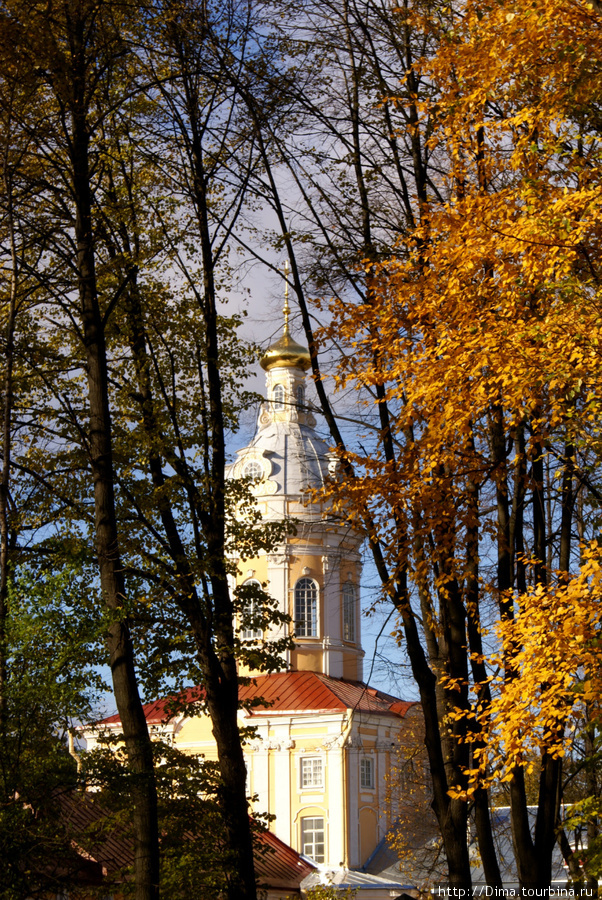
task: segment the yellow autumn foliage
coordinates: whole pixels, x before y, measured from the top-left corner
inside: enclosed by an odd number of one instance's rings
[[[553,591],[542,585],[535,586],[520,597],[521,609],[513,619],[498,622],[499,650],[491,657],[493,698],[487,710],[487,747],[475,753],[477,765],[471,774],[473,783],[486,781],[494,775],[498,780],[510,780],[515,765],[525,765],[529,771],[543,752],[553,756],[560,756],[570,749],[574,730],[581,728],[587,704],[590,721],[600,721],[602,688],[602,549],[597,542],[584,549],[582,568],[565,584],[558,584]],[[514,671],[509,675],[505,665],[510,655]]]
[[[378,412],[386,405],[387,419],[370,451],[348,454],[356,477],[330,489],[341,513],[356,522],[369,518],[393,579],[407,573],[413,606],[442,691],[445,720],[460,740],[475,741],[473,765],[465,770],[464,784],[453,789],[458,796],[493,778],[510,779],[516,766],[532,767],[534,760],[564,754],[585,705],[596,709],[600,692],[601,647],[600,548],[595,538],[581,554],[574,539],[569,562],[534,556],[537,522],[521,544],[505,547],[499,508],[505,494],[516,515],[524,515],[525,498],[546,490],[548,547],[553,547],[561,515],[574,516],[574,492],[587,492],[599,463],[602,414],[602,298],[600,294],[602,233],[602,15],[598,5],[577,0],[537,0],[527,5],[469,0],[451,12],[439,35],[440,53],[421,63],[421,73],[437,90],[418,106],[433,125],[429,146],[448,160],[412,233],[403,236],[392,259],[365,261],[365,300],[359,304],[333,299],[330,333],[349,350],[339,370],[339,384],[379,394]],[[449,667],[446,598],[461,594],[465,617],[483,637],[488,690],[472,680],[470,701],[466,700],[466,681]],[[509,589],[499,582],[492,556],[510,554],[515,579]],[[409,13],[414,28],[435,29],[432,19]],[[517,521],[504,526],[515,536]]]

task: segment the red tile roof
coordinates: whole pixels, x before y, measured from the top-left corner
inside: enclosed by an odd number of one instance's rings
[[[94,858],[112,876],[133,864],[134,841],[127,833],[127,829],[121,825],[116,825],[106,808],[96,801],[93,795],[79,792],[67,791],[60,795],[61,813],[62,820],[76,832],[87,836],[87,844],[95,843],[90,833],[93,828],[96,834],[96,845],[88,849],[90,854],[89,859]]]
[[[133,866],[134,854],[134,842],[128,835],[125,825],[116,825],[108,811],[89,794],[67,791],[60,798],[63,821],[73,829],[87,835],[87,843],[91,841],[90,830],[92,826],[98,829],[97,843],[87,851],[79,850],[83,855],[81,861],[98,867],[100,879],[98,883],[102,883],[102,874],[112,883],[122,881],[123,871]],[[253,836],[255,871],[257,882],[272,889],[298,891],[300,882],[317,867],[307,860],[269,831],[255,831]]]
[[[254,833],[255,851],[255,872],[257,881],[273,889],[285,890],[289,891],[298,889],[301,881],[316,868],[310,861],[300,855],[270,831]]]
[[[343,711],[348,709],[403,718],[414,703],[401,700],[360,682],[335,678],[309,671],[291,671],[254,677],[249,684],[240,686],[240,700],[243,705],[259,700],[263,701],[249,709],[250,717],[265,715],[266,711],[271,715],[282,715],[294,713]],[[196,687],[187,689],[176,697],[161,699],[145,705],[144,709],[148,724],[162,724],[174,717],[174,709],[185,709],[186,704],[202,698],[202,690]],[[119,724],[119,715],[113,715],[95,724],[102,725]]]

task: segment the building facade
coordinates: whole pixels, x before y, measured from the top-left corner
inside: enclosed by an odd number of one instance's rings
[[[361,536],[333,517],[317,493],[336,473],[336,460],[315,430],[316,421],[306,401],[306,374],[311,365],[308,351],[291,338],[286,301],[283,336],[269,348],[260,362],[266,373],[266,400],[259,414],[256,434],[229,468],[229,478],[247,478],[264,522],[294,518],[297,531],[285,539],[278,551],[239,563],[237,582],[264,585],[290,621],[265,633],[242,620],[239,624],[242,638],[251,643],[282,637],[290,628],[295,646],[283,654],[281,671],[266,675],[243,671],[252,678],[241,690],[243,702],[257,701],[240,712],[241,725],[254,727],[246,746],[249,791],[255,811],[274,816],[269,828],[290,847],[323,867],[357,869],[365,864],[391,825],[387,784],[404,729],[409,728],[417,707],[364,684],[360,610]],[[166,700],[145,707],[150,727],[185,751],[215,758],[216,752],[208,716],[166,716]],[[100,723],[104,728],[119,728],[117,716]],[[88,732],[89,747],[95,745],[95,734]]]
[[[228,469],[231,478],[249,478],[256,503],[264,521],[281,521],[289,517],[296,522],[296,534],[289,537],[278,551],[241,564],[238,582],[254,581],[267,585],[270,594],[277,599],[280,611],[289,615],[294,623],[295,648],[283,657],[284,668],[317,672],[334,677],[362,681],[362,656],[359,598],[362,536],[328,516],[328,510],[316,495],[336,472],[336,460],[315,430],[316,421],[306,402],[306,373],[310,366],[309,351],[292,340],[288,325],[288,307],[286,303],[284,332],[280,340],[271,346],[260,361],[266,372],[266,402],[261,406],[255,438],[237,454],[237,461]]]

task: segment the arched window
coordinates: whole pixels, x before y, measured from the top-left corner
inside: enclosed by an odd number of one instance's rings
[[[304,389],[303,385],[297,385],[296,390],[296,402],[298,407],[302,407],[304,403]]]
[[[310,637],[317,636],[317,587],[314,581],[309,578],[302,578],[296,584],[294,593],[295,607],[295,635],[298,637]]]
[[[343,640],[353,642],[356,640],[356,598],[354,585],[349,582],[345,582],[343,586]]]
[[[258,597],[252,595],[245,598],[243,602],[241,617],[240,637],[245,640],[260,639],[263,635],[262,627],[257,627],[255,620],[260,614],[260,602]],[[245,581],[243,587],[248,587],[252,591],[259,591],[261,588],[260,582],[254,579]]]
[[[255,460],[253,460],[245,464],[243,471],[243,475],[245,478],[249,478],[256,481],[262,479],[263,475],[263,468],[260,463]]]
[[[276,384],[273,390],[273,402],[275,410],[283,410],[285,405],[285,392],[283,384]]]

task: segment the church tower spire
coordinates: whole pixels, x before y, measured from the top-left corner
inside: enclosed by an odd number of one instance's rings
[[[283,313],[284,320],[283,335],[277,342],[270,346],[262,358],[260,363],[264,369],[268,370],[274,366],[285,365],[298,365],[305,371],[310,368],[311,362],[308,349],[292,340],[289,327],[290,308],[289,301],[288,262],[284,265],[285,287]]]
[[[323,487],[334,474],[336,462],[327,445],[315,431],[316,421],[306,399],[306,373],[312,365],[308,349],[291,338],[287,267],[285,267],[284,323],[282,336],[266,350],[259,363],[266,372],[266,400],[260,411],[256,436],[250,444],[238,452],[238,459],[231,468],[230,476],[254,478],[253,489],[262,517],[267,521],[294,518],[298,532],[286,539],[279,552],[241,563],[239,582],[255,580],[267,584],[281,611],[288,613],[293,621],[289,627],[296,646],[283,661],[283,668],[320,672],[327,675],[355,680],[362,679],[361,621],[359,613],[360,553],[361,538],[346,525],[338,524],[328,515],[328,509],[312,492]],[[257,639],[267,635],[242,635]]]

